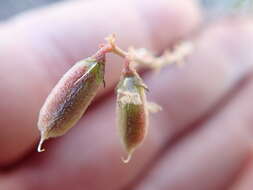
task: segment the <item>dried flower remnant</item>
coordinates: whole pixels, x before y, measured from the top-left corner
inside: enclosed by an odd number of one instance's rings
[[[124,69],[122,73],[121,79],[117,86],[117,110],[118,128],[122,143],[128,155],[126,159],[123,159],[124,164],[125,163],[129,162],[134,151],[143,141],[147,133],[148,127],[148,105],[152,108],[154,112],[158,110],[155,108],[161,109],[152,104],[148,104],[146,99],[146,94],[147,86],[145,85],[135,69],[130,66],[129,62],[127,62]]]
[[[43,106],[40,111],[38,122],[38,127],[41,133],[41,137],[38,148],[38,152],[45,151],[41,147],[43,142],[48,138],[60,136],[64,134],[71,128],[74,126],[84,113],[99,89],[99,87],[104,81],[105,57],[105,52],[103,48],[98,53],[93,56],[78,62],[63,76],[51,92],[47,98]]]
[[[138,49],[134,49],[133,47],[129,48],[129,54],[131,58],[131,60],[135,62],[135,67],[142,66],[150,68],[156,71],[158,71],[164,67],[168,65],[175,64],[181,65],[184,61],[186,57],[192,53],[194,49],[194,47],[193,43],[189,41],[185,41],[180,43],[171,50],[167,50],[159,57],[157,57],[151,53],[151,52],[144,48]]]

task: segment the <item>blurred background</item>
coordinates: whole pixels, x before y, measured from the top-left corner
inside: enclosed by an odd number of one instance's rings
[[[206,18],[207,19],[213,19],[217,17],[218,16],[223,16],[227,14],[232,14],[239,11],[242,12],[246,12],[252,10],[253,2],[252,0],[198,0],[205,10]],[[62,1],[67,1],[65,0],[0,0],[0,20],[4,20],[14,15],[30,9],[43,6],[57,2]]]

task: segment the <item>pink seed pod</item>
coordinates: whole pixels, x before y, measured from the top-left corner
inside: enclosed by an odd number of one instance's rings
[[[117,87],[117,113],[118,127],[121,140],[128,155],[126,159],[123,159],[123,162],[126,163],[130,161],[132,154],[137,147],[142,143],[147,133],[148,125],[148,114],[146,96],[145,91],[147,90],[147,86],[143,82],[137,72],[132,68],[128,64],[122,73],[121,79]]]
[[[105,53],[99,53],[94,56],[88,58],[78,62],[68,71],[63,76],[56,85],[50,93],[40,111],[39,116],[38,123],[38,127],[41,133],[41,139],[38,148],[38,152],[45,151],[41,147],[43,142],[48,138],[60,136],[64,134],[77,123],[84,113],[96,94],[100,86],[104,81],[105,57]]]

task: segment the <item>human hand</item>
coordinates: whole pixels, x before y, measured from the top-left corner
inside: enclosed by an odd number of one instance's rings
[[[45,145],[46,151],[42,153],[35,152],[40,133],[36,127],[38,112],[44,100],[56,82],[67,69],[78,60],[87,57],[96,51],[98,45],[108,33],[116,32],[118,44],[125,48],[130,45],[137,47],[145,47],[156,52],[161,52],[179,39],[188,35],[198,26],[200,16],[195,4],[190,1],[172,1],[166,7],[163,1],[143,1],[115,3],[104,1],[84,2],[80,1],[68,2],[61,5],[26,14],[3,24],[0,31],[1,35],[0,54],[1,65],[0,76],[1,97],[0,108],[2,114],[0,120],[0,163],[3,168],[0,173],[0,189],[22,190],[81,189],[85,188],[93,190],[106,189],[114,190],[123,189],[148,190],[177,189],[222,189],[232,186],[236,189],[241,189],[244,184],[246,189],[251,189],[250,178],[253,173],[250,160],[251,150],[251,135],[250,130],[252,82],[249,76],[252,69],[252,61],[251,48],[253,39],[252,32],[253,26],[250,20],[221,21],[208,27],[195,38],[196,48],[182,69],[174,67],[164,69],[158,76],[147,72],[143,76],[151,91],[148,95],[149,99],[158,103],[163,107],[163,111],[151,116],[149,134],[144,143],[135,153],[130,163],[126,165],[119,159],[123,155],[115,127],[115,98],[113,94],[114,85],[118,81],[121,68],[120,60],[113,56],[109,56],[106,74],[107,87],[100,92],[96,100],[90,107],[84,118],[64,137],[48,141]]]

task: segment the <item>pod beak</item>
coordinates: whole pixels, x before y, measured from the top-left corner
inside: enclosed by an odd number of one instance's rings
[[[128,153],[127,157],[125,158],[123,157],[121,158],[122,162],[126,164],[129,163],[130,159],[131,161],[132,155],[134,150],[130,150]]]
[[[41,138],[37,149],[38,152],[44,152],[45,150],[46,149],[42,148],[43,143],[46,139],[45,140],[44,134],[41,134]]]

